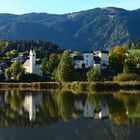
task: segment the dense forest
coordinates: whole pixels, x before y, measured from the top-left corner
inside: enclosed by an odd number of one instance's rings
[[[17,50],[15,51],[21,52],[23,53],[28,51],[28,53],[31,48],[32,48],[36,49],[37,55],[38,58],[42,58],[44,57],[49,58],[49,56],[53,53],[54,53],[58,54],[63,52],[63,49],[62,49],[55,44],[43,41],[35,40],[20,40],[16,41],[4,40],[0,40],[0,55],[1,57],[5,56],[6,53],[12,50]]]
[[[83,52],[89,50],[97,50],[105,48],[113,48],[118,44],[122,45],[128,41],[140,39],[140,27],[139,29],[140,21],[140,9],[136,10],[130,11],[123,9],[112,7],[106,8],[97,8],[85,11],[60,15],[44,13],[32,13],[20,15],[6,14],[0,14],[0,39],[21,40],[31,39],[34,40],[43,40],[53,42],[57,44],[61,47],[65,49],[76,50]]]
[[[140,49],[140,40],[135,40],[137,41],[132,41],[127,43],[124,45],[127,49],[131,50],[132,49]]]

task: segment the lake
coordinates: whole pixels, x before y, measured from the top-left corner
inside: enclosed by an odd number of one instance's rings
[[[74,94],[70,92],[58,91],[14,91],[0,91],[0,140],[93,140],[91,139],[100,140],[134,140],[139,139],[140,135],[140,94],[126,94],[122,92],[121,93],[107,94],[102,93],[98,94]]]

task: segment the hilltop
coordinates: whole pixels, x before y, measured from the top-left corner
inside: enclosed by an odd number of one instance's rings
[[[60,15],[44,13],[32,13],[20,15],[8,14],[0,14],[0,39],[17,40],[28,40],[32,39],[36,40],[43,40],[53,42],[61,47],[65,49],[84,51],[91,50],[109,49],[114,47],[119,44],[123,44],[129,41],[134,40],[140,39],[140,27],[139,29],[140,21],[140,9],[130,11],[123,9],[112,7],[105,8],[97,8],[85,11]]]

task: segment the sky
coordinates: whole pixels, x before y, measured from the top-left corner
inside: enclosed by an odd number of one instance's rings
[[[6,13],[21,14],[35,12],[43,13],[43,12],[55,14],[60,14],[76,12],[84,10],[92,9],[97,7],[101,7],[102,8],[111,6],[123,8],[128,10],[132,10],[140,8],[140,0],[0,0],[0,13]]]

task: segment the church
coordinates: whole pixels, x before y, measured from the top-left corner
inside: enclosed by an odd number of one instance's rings
[[[41,65],[39,65],[37,60],[36,57],[36,53],[34,49],[31,49],[29,55],[29,59],[28,59],[24,62],[23,67],[25,69],[25,73],[36,74],[36,75],[40,75],[40,70],[39,72],[40,66]]]

